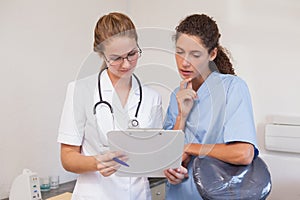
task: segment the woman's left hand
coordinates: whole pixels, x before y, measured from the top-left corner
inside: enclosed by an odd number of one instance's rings
[[[174,184],[178,184],[182,182],[184,178],[187,178],[188,176],[188,171],[185,167],[181,166],[179,168],[175,169],[169,169],[164,171],[164,173],[166,177],[170,183],[176,185]]]

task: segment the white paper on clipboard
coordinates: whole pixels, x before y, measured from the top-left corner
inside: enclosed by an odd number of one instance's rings
[[[114,150],[121,151],[128,155],[129,159],[126,163],[128,163],[129,167],[125,166],[121,166],[116,173],[117,176],[138,177],[164,177],[163,171],[169,168],[178,168],[181,164],[182,156],[184,145],[184,133],[180,130],[170,130],[148,129],[128,129],[130,130],[111,131],[107,134],[110,150]]]

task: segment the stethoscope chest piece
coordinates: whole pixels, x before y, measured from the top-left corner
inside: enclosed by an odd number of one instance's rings
[[[139,123],[137,119],[131,119],[130,121],[129,119],[128,128],[139,128]]]

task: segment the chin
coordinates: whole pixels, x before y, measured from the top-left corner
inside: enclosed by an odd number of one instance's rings
[[[125,73],[120,73],[118,74],[119,78],[130,78],[132,74],[132,72],[127,72]]]

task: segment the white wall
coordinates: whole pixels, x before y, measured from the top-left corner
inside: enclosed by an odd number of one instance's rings
[[[110,11],[126,11],[127,7],[126,1],[110,0],[96,0],[82,1],[76,0],[58,1],[48,0],[44,1],[34,0],[0,0],[0,71],[1,81],[0,87],[1,95],[0,102],[1,117],[0,160],[1,165],[0,176],[0,199],[7,197],[10,186],[14,178],[22,172],[23,168],[28,168],[42,176],[53,174],[59,174],[62,182],[74,179],[74,175],[66,172],[62,169],[59,158],[59,147],[56,141],[58,127],[66,90],[67,83],[75,78],[81,64],[91,51],[93,46],[93,30],[98,17]]]
[[[264,153],[263,139],[264,129],[259,127],[265,122],[268,115],[273,114],[300,115],[300,96],[298,89],[300,85],[298,57],[300,42],[300,33],[299,18],[300,2],[296,0],[255,0],[251,1],[241,0],[213,0],[209,1],[199,0],[177,0],[167,1],[153,0],[149,1],[131,0],[127,1],[107,0],[72,1],[0,0],[0,58],[1,124],[0,155],[1,162],[0,181],[0,198],[7,197],[11,182],[26,167],[43,176],[50,174],[59,174],[63,182],[73,179],[74,175],[63,170],[59,160],[59,150],[56,141],[58,125],[65,94],[67,83],[75,77],[81,65],[92,50],[93,28],[99,16],[110,11],[117,10],[127,12],[133,19],[139,29],[143,32],[145,27],[158,27],[164,36],[172,31],[180,20],[192,13],[205,13],[215,18],[222,34],[221,43],[231,51],[237,73],[247,82],[251,91],[260,147]],[[157,74],[154,69],[140,74],[144,80],[167,81],[167,92],[176,85],[178,78],[174,72],[175,66],[172,56],[168,53],[151,49],[146,49],[141,62],[145,66],[155,62],[155,67],[167,66],[171,73]],[[270,199],[296,199],[297,191],[291,194],[286,190],[281,191],[277,186],[280,179],[276,179],[275,186]],[[141,36],[141,43],[146,46],[147,42],[158,42],[161,37],[146,38]],[[298,155],[293,155],[293,158],[300,159]],[[169,96],[164,96],[165,104]],[[147,69],[142,68],[137,73]],[[169,77],[164,80],[164,76]]]
[[[137,0],[130,0],[130,6],[129,11],[139,28],[144,27],[157,27],[174,30],[179,21],[189,14],[196,13],[205,13],[213,17],[218,23],[221,34],[221,44],[231,51],[234,61],[234,63],[237,74],[247,81],[252,94],[256,123],[265,121],[266,116],[273,113],[294,114],[300,114],[300,105],[297,103],[300,99],[300,95],[295,89],[300,86],[300,79],[297,78],[300,71],[298,60],[300,37],[299,39],[300,30],[299,23],[300,15],[298,11],[300,7],[300,2],[296,0],[289,0],[285,1],[275,0],[256,0],[252,1],[238,0],[226,0],[196,1],[192,0],[182,1],[178,0],[170,1],[163,1],[155,0],[146,2]],[[153,38],[154,42],[158,38]]]

